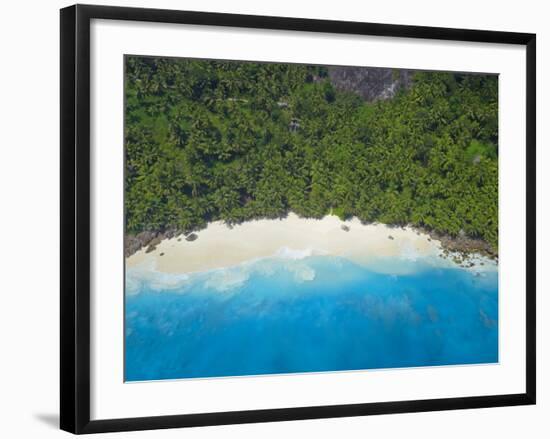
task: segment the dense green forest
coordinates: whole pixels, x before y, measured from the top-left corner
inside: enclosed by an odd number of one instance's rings
[[[125,63],[125,153],[126,157],[125,206],[127,234],[172,229],[187,231],[201,229],[208,221],[223,220],[232,223],[263,217],[273,218],[285,216],[290,210],[301,216],[319,218],[331,212],[343,218],[356,216],[363,221],[401,225],[410,224],[453,236],[460,234],[485,240],[496,250],[498,235],[498,81],[497,76],[430,72],[416,72],[411,88],[400,90],[393,99],[367,103],[354,93],[336,91],[324,66],[197,60],[127,56]]]

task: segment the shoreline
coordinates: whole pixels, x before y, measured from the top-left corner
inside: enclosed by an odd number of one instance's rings
[[[162,273],[185,274],[227,268],[255,259],[273,257],[296,259],[316,255],[328,255],[344,257],[360,265],[371,266],[391,258],[413,263],[419,260],[439,260],[444,265],[477,269],[497,263],[483,252],[465,251],[446,246],[444,238],[437,239],[424,231],[411,227],[390,226],[378,223],[363,224],[356,218],[344,221],[333,215],[328,215],[321,219],[301,218],[291,212],[287,217],[279,219],[261,219],[230,226],[221,221],[211,223],[203,230],[186,235],[173,233],[167,235],[151,233],[138,250],[126,256],[126,268],[145,267]]]

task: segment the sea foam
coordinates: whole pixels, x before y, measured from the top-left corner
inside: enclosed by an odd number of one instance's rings
[[[190,276],[184,273],[180,274],[167,273],[156,271],[154,265],[149,263],[127,269],[125,275],[125,294],[130,295],[139,294],[145,288],[156,292],[180,290],[188,283]]]
[[[203,272],[174,274],[157,271],[155,266],[151,263],[129,268],[126,272],[126,295],[136,295],[143,291],[160,292],[164,291],[184,293],[192,287],[200,286],[200,289],[222,292],[229,292],[240,288],[245,285],[251,276],[257,276],[270,277],[281,271],[292,274],[295,281],[300,282],[314,281],[316,274],[315,269],[308,263],[308,259],[315,256],[315,252],[311,249],[293,249],[286,247],[281,247],[273,256],[245,261],[234,266],[209,270]]]
[[[284,272],[291,274],[296,282],[309,282],[315,280],[318,274],[314,262],[319,258],[337,265],[350,260],[374,272],[400,275],[417,273],[436,268],[458,268],[467,270],[483,277],[487,271],[498,271],[498,264],[483,257],[472,257],[473,266],[460,266],[448,258],[444,258],[439,255],[421,256],[413,245],[403,245],[399,257],[381,257],[366,261],[356,261],[352,258],[332,256],[318,249],[308,248],[299,249],[283,246],[270,256],[248,260],[232,266],[191,273],[168,273],[157,271],[153,262],[129,268],[126,272],[126,295],[135,295],[143,291],[183,293],[200,285],[200,290],[208,290],[220,292],[231,292],[243,287],[249,280],[251,276],[271,277]]]

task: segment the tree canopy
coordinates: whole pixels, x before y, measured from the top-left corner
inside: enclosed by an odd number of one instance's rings
[[[453,236],[461,233],[488,241],[496,250],[498,243],[498,77],[490,75],[426,72],[415,72],[411,88],[400,90],[393,99],[368,103],[355,94],[335,90],[324,66],[128,56],[125,61],[125,215],[127,232],[132,234],[148,230],[198,230],[215,219],[234,223],[262,217],[275,218],[284,216],[291,211],[301,216],[320,218],[331,212],[344,219],[355,215],[362,221],[401,225],[410,224]]]

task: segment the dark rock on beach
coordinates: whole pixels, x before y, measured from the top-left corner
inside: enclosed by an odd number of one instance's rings
[[[349,232],[350,231],[350,227],[346,225],[341,225],[341,229],[346,232]]]
[[[491,244],[481,239],[469,236],[462,230],[460,230],[456,237],[421,228],[417,228],[423,233],[429,235],[428,241],[435,240],[440,241],[443,252],[443,256],[448,257],[452,255],[453,258],[457,258],[457,263],[466,262],[472,254],[477,254],[484,256],[493,260],[498,261],[498,249],[494,248]]]
[[[442,247],[448,251],[455,252],[459,252],[465,254],[470,254],[475,253],[494,259],[498,258],[498,253],[488,242],[478,239],[470,237],[463,233],[456,237],[452,237],[447,235],[438,235],[431,232],[431,236],[441,242]]]
[[[148,245],[155,238],[160,234],[158,232],[150,231],[139,232],[137,235],[125,235],[125,255],[126,257],[130,256],[142,248]]]
[[[125,257],[128,257],[135,253],[144,247],[146,253],[150,253],[154,251],[162,240],[166,239],[177,238],[177,241],[181,241],[184,232],[173,228],[170,228],[163,231],[146,231],[133,235],[129,234],[125,236]],[[184,238],[188,241],[193,241],[199,238],[196,233],[188,233]]]
[[[161,235],[157,236],[150,241],[148,246],[146,250],[146,253],[149,253],[155,250],[157,245],[162,241],[163,237],[164,236]]]
[[[181,232],[176,229],[172,228],[169,228],[162,233],[163,239],[170,239],[175,237],[181,234]]]

